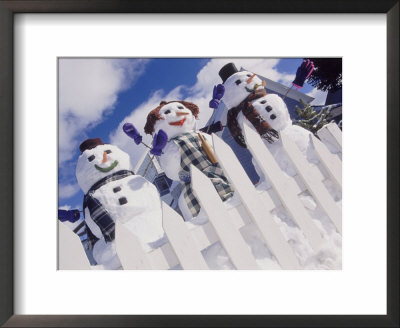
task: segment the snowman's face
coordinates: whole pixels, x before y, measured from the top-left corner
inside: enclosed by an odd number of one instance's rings
[[[120,170],[130,170],[131,168],[129,155],[114,145],[104,144],[106,145],[99,145],[94,148],[86,150],[79,157],[76,169],[76,176],[79,184],[84,193],[85,193],[98,181],[103,178]]]
[[[275,94],[269,94],[252,102],[253,107],[257,110],[260,114],[271,126],[274,130],[280,131],[293,124],[292,123],[287,107],[282,98]]]
[[[229,108],[235,107],[241,103],[250,93],[256,90],[264,88],[265,84],[258,76],[253,73],[246,71],[242,71],[234,74],[227,79],[224,84],[225,90],[224,95],[222,99],[225,105]]]
[[[165,131],[169,139],[181,134],[195,130],[196,126],[196,120],[190,109],[187,108],[182,104],[178,102],[172,102],[165,105],[161,108],[159,113],[161,117],[161,119],[157,121],[154,128],[157,133],[161,129]]]

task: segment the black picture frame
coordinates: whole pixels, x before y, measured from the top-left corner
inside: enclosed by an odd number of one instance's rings
[[[0,161],[0,203],[1,207],[0,232],[0,323],[5,327],[143,327],[163,326],[180,327],[217,326],[236,327],[241,326],[252,327],[399,327],[399,171],[399,20],[399,0],[307,0],[276,0],[268,1],[246,0],[207,0],[199,1],[169,0],[136,1],[124,0],[57,0],[0,0],[0,7],[0,148],[7,159]],[[14,195],[13,178],[14,174],[12,154],[14,154],[13,135],[18,126],[14,121],[13,104],[13,22],[15,13],[129,13],[319,13],[384,13],[387,17],[387,209],[387,315],[292,315],[288,316],[276,315],[240,315],[236,316],[212,315],[167,315],[125,315],[121,316],[107,315],[14,315],[13,296],[14,277],[13,264],[13,203],[18,201]]]

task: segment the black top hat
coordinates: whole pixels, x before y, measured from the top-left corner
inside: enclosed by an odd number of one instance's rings
[[[81,143],[79,147],[79,148],[82,154],[85,150],[86,150],[94,148],[99,145],[103,145],[104,144],[100,138],[94,138],[92,139],[88,139]]]
[[[219,72],[219,75],[224,83],[230,76],[238,72],[238,71],[234,63],[228,63],[221,68]]]

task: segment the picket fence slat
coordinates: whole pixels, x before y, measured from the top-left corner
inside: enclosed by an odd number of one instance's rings
[[[280,136],[285,151],[297,171],[299,176],[301,176],[307,188],[314,198],[334,224],[338,232],[342,234],[342,229],[341,212],[326,188],[320,180],[316,178],[313,168],[310,166],[305,157],[304,158],[292,139],[283,133]]]
[[[330,123],[325,126],[330,133],[335,139],[339,146],[340,151],[342,148],[342,132],[336,123]]]
[[[162,205],[163,213],[163,228],[168,237],[170,244],[179,260],[183,269],[193,269],[191,270],[209,269],[201,253],[201,249],[199,250],[196,246],[195,242],[191,236],[190,232],[187,228],[181,216],[166,204],[163,201]]]
[[[177,256],[170,243],[168,242],[160,247],[161,250],[168,264],[168,269],[170,269],[179,265],[180,265],[180,262]]]
[[[327,145],[331,152],[332,152],[338,155],[341,160],[342,154],[342,132],[338,126],[334,123],[330,123],[326,125],[325,125],[319,130],[317,132],[318,137],[320,138],[323,143]]]
[[[83,248],[80,240],[78,236],[68,227],[60,221],[58,221],[59,242],[58,255],[58,270],[91,270],[90,264]]]
[[[246,210],[242,204],[239,205],[229,209],[228,210],[231,220],[231,221],[236,228],[238,230],[244,226],[250,223],[251,221],[248,214],[247,214]]]
[[[239,195],[241,200],[250,216],[260,231],[266,244],[278,261],[282,268],[287,269],[299,269],[300,267],[298,260],[290,246],[288,244],[279,228],[273,219],[271,214],[265,206],[259,195],[247,176],[243,168],[230,147],[217,136],[213,133],[213,141],[216,155],[219,162],[225,173]]]
[[[294,186],[293,184],[294,191],[295,189],[296,194],[299,194],[307,190],[307,186],[304,183],[303,179],[297,174],[293,177]]]
[[[330,178],[332,178],[339,187],[342,188],[342,164],[339,158],[331,153],[322,142],[312,135],[310,135],[310,140],[321,163],[326,170]]]
[[[116,247],[117,253],[124,270],[153,269],[153,267],[149,260],[147,255],[144,251],[140,243],[134,235],[118,220],[115,223],[115,237]]]
[[[198,249],[202,250],[208,247],[218,241],[219,239],[211,223],[209,221],[201,225],[194,228],[190,229],[191,236],[192,236]]]
[[[243,269],[247,270],[252,269],[260,269],[252,255],[250,250],[239,231],[235,229],[235,228],[230,220],[229,214],[212,183],[211,180],[198,170],[195,166],[191,165],[191,174],[193,191],[216,231],[221,243],[234,266],[238,269]]]
[[[286,209],[294,221],[300,228],[314,250],[317,251],[321,248],[324,242],[320,232],[314,223],[293,189],[291,188],[292,184],[288,183],[286,178],[279,167],[274,158],[262,141],[259,134],[245,124],[244,127],[244,131],[249,149],[255,159],[265,175],[271,183],[279,198],[282,204]]]
[[[258,194],[262,201],[266,209],[270,212],[275,208],[275,205],[271,196],[269,192],[269,190],[257,190]]]
[[[162,246],[153,250],[147,254],[147,257],[149,261],[151,266],[153,269],[162,270],[167,270],[172,266],[173,266],[180,263],[177,261],[172,263],[172,265],[168,262],[163,251],[163,250]]]

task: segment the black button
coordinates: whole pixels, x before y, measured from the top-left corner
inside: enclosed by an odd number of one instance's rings
[[[270,106],[266,106],[265,108],[267,112],[270,112],[272,109],[272,107]]]
[[[273,114],[269,117],[273,120],[276,119],[276,115],[274,114]]]
[[[122,205],[126,204],[128,202],[126,198],[127,197],[123,197],[119,198],[119,204]]]
[[[115,187],[113,190],[114,193],[116,193],[120,191],[121,191],[121,187],[117,186],[119,187]]]

